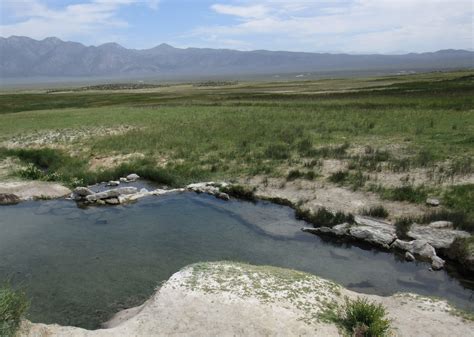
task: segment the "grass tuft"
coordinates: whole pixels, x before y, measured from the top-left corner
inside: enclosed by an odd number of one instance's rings
[[[396,220],[395,224],[397,237],[402,240],[406,240],[411,239],[408,237],[408,233],[410,229],[413,222],[413,219],[409,217],[404,217]]]
[[[17,330],[18,330],[21,320],[27,309],[29,305],[24,293],[18,290],[14,290],[11,286],[5,285],[0,288],[0,336],[11,337],[15,336]]]
[[[351,213],[346,214],[342,212],[333,213],[325,208],[319,208],[316,213],[311,212],[310,210],[297,207],[295,211],[295,215],[297,219],[301,219],[310,223],[315,227],[332,227],[344,223],[354,223],[354,217]]]
[[[223,187],[222,186],[221,191],[228,194],[229,195],[239,199],[251,201],[256,201],[257,199],[255,195],[255,189],[240,185],[231,185],[229,186]]]
[[[373,206],[367,209],[363,209],[362,212],[363,215],[370,216],[378,218],[387,218],[389,214],[389,213],[385,208],[385,207],[381,205],[376,205],[378,206]]]
[[[352,336],[361,337],[381,337],[388,336],[390,328],[390,322],[386,317],[386,309],[381,304],[377,304],[374,302],[370,302],[366,299],[360,298],[352,301],[346,298],[346,303],[343,311],[342,324]]]

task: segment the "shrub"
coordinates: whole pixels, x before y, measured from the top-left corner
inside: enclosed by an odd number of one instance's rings
[[[228,194],[229,195],[239,199],[247,200],[252,201],[256,201],[255,190],[241,185],[231,185],[229,186],[223,187],[222,186],[221,191]]]
[[[422,223],[428,223],[436,221],[448,221],[452,222],[455,228],[465,230],[470,232],[474,232],[474,225],[473,221],[468,218],[467,214],[461,211],[440,210],[435,212],[427,213],[420,217],[418,221]]]
[[[319,208],[317,212],[313,213],[309,210],[304,210],[298,206],[295,211],[295,215],[297,219],[301,219],[310,223],[315,227],[332,227],[339,224],[346,223],[354,223],[354,217],[351,213],[347,214],[340,212],[333,213],[329,211],[325,208]]]
[[[362,210],[362,214],[365,215],[380,218],[384,218],[388,217],[389,213],[388,212],[382,205],[377,205],[379,206],[373,206],[367,209]]]
[[[409,231],[414,220],[408,217],[404,217],[396,220],[395,224],[396,230],[396,234],[399,239],[405,240],[409,239],[408,234]]]
[[[28,302],[24,293],[18,290],[13,290],[10,286],[6,285],[0,288],[0,336],[14,336],[20,324],[22,317],[26,311],[28,307]]]
[[[386,317],[386,310],[381,304],[377,304],[374,302],[370,302],[366,299],[360,298],[352,301],[346,298],[346,303],[344,309],[342,320],[342,324],[353,336],[376,337],[383,337],[388,335],[390,328],[390,322]]]

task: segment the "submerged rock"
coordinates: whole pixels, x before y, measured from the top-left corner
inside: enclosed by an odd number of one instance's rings
[[[13,205],[19,203],[21,200],[17,195],[8,193],[0,193],[0,205]]]

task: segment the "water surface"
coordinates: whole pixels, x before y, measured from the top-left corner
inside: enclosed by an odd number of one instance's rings
[[[456,278],[444,271],[430,272],[428,263],[408,263],[394,254],[327,240],[298,230],[308,224],[294,219],[294,213],[290,208],[263,202],[255,204],[236,200],[225,202],[210,196],[191,193],[181,193],[143,199],[134,204],[123,206],[78,208],[74,202],[65,200],[25,202],[14,206],[0,207],[0,279],[10,278],[14,284],[22,285],[31,300],[29,316],[32,321],[95,328],[118,310],[140,304],[150,296],[158,285],[184,266],[201,261],[235,260],[256,264],[266,264],[302,270],[333,280],[356,291],[386,295],[404,291],[446,298],[460,307],[469,310],[474,310],[473,285],[467,281]]]

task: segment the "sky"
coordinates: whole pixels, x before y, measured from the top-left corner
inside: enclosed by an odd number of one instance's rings
[[[164,43],[183,48],[190,47],[226,48],[244,50],[260,49],[317,52],[380,53],[386,54],[435,51],[442,49],[474,49],[474,1],[470,0],[279,0],[86,0],[0,0],[0,36],[7,37],[17,35],[40,39],[53,36],[69,41],[76,41],[88,45],[97,45],[108,42],[116,42],[128,48],[145,49]]]

